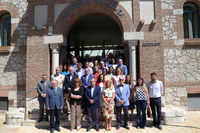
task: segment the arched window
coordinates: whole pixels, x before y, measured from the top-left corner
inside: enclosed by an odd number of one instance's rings
[[[0,47],[5,46],[10,46],[11,34],[11,15],[8,13],[6,13],[0,16]]]

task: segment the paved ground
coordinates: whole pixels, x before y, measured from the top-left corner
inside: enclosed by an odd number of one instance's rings
[[[161,131],[156,128],[147,127],[146,129],[137,129],[134,127],[130,127],[130,130],[127,130],[123,128],[118,129],[120,130],[115,130],[115,127],[113,127],[111,131],[106,132],[105,129],[100,129],[99,133],[139,133],[160,133],[158,132],[167,133],[200,133],[200,111],[187,111],[186,114],[186,120],[184,123],[178,124],[163,125],[163,130]],[[5,117],[0,116],[0,133],[50,133],[49,128],[45,127],[44,128],[40,127],[19,126],[10,126],[4,125],[5,119]],[[68,128],[64,127],[61,127],[61,132],[64,133],[68,133],[70,132],[69,127]],[[82,133],[86,132],[86,128],[82,128],[79,132],[75,130],[72,132],[77,133]],[[93,128],[89,133],[94,133],[96,132]],[[54,132],[57,133],[57,131]],[[68,126],[70,125],[66,125]]]

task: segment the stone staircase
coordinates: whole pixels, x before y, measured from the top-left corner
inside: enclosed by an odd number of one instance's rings
[[[26,120],[24,120],[24,108],[19,108],[14,110],[6,112],[6,124],[9,125],[17,125],[28,126],[45,127],[49,127],[49,122],[43,121],[39,123],[37,122],[39,118],[39,109],[34,109],[28,113],[28,119]],[[169,105],[162,107],[162,124],[166,124],[181,123],[185,121],[185,110],[181,108]],[[70,118],[70,114],[69,116],[65,114],[60,116],[60,121],[61,119],[60,125],[66,127],[70,127],[70,122],[71,124]],[[133,117],[133,121],[129,121],[129,126],[136,126],[137,122],[136,121],[137,114],[136,113],[136,108],[134,111]],[[82,127],[87,127],[88,121],[87,123],[88,116],[82,114],[82,119],[81,123]],[[151,126],[153,123],[153,119],[151,118],[147,118],[146,124],[147,126]],[[117,124],[116,116],[113,116],[112,122],[112,126],[116,128]],[[99,124],[100,126],[101,127],[102,127],[107,123],[103,122],[103,116],[101,116],[100,119],[101,120]],[[122,111],[122,121],[124,117],[124,114]],[[129,116],[131,114],[130,110],[129,112]]]
[[[49,127],[49,122],[43,121],[39,123],[37,121],[39,118],[39,110],[36,110],[32,111],[32,112],[28,114],[28,119],[22,122],[22,126],[34,126],[41,127],[39,126],[45,127]],[[63,126],[70,126],[70,114],[69,116],[65,114],[64,114],[60,116],[60,125]],[[82,119],[81,123],[82,127],[87,127],[88,121],[87,122],[88,117],[87,115],[83,115],[82,113]],[[136,124],[136,116],[137,118],[136,110],[134,110],[133,119],[133,121],[129,121],[129,126],[136,126],[137,122]],[[146,124],[148,125],[146,126],[149,126],[153,124],[153,119],[151,118],[147,118]],[[112,120],[112,125],[113,127],[117,126],[117,122],[115,114]],[[100,127],[104,126],[105,124],[105,122],[103,122],[103,116],[100,116],[100,121],[99,123]],[[122,121],[124,117],[123,111],[122,114]],[[131,114],[130,110],[129,113],[130,114]]]

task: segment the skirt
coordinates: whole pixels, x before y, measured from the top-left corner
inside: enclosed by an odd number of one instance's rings
[[[128,110],[132,110],[136,108],[135,107],[133,100],[129,100],[129,104],[131,105],[128,106]]]
[[[114,113],[114,101],[112,101],[108,107],[104,101],[103,104],[102,108],[103,106],[103,115],[106,119],[107,118],[113,117]],[[111,101],[112,97],[105,97],[106,101],[109,102]]]

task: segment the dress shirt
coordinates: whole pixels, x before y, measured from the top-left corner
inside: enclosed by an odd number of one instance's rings
[[[100,60],[103,61],[105,61],[105,57],[100,56]]]
[[[91,90],[91,97],[93,98],[94,87],[92,87]]]
[[[56,74],[54,75],[57,81],[59,80],[59,75]]]
[[[79,69],[77,74],[80,79],[81,79],[82,75],[82,68],[79,72]]]
[[[123,85],[120,85],[120,91],[122,94],[123,89]]]
[[[116,64],[109,64],[109,66],[112,66],[114,70],[115,70],[118,65]]]
[[[70,73],[70,82],[72,80],[73,74],[71,75]]]
[[[77,66],[77,62],[76,64],[72,64],[69,66],[74,68],[74,71],[78,69]]]
[[[106,67],[105,66],[102,70],[101,68],[100,66],[99,71],[101,74],[104,68],[106,68],[108,71],[108,68]]]
[[[105,65],[108,69],[109,65],[109,61],[105,61]]]
[[[163,83],[161,81],[157,80],[156,81],[154,85],[151,80],[149,83],[148,81],[147,86],[149,94],[149,97],[152,98],[158,98],[162,96],[164,88],[163,90]]]
[[[86,84],[88,81],[89,73],[86,77]]]

